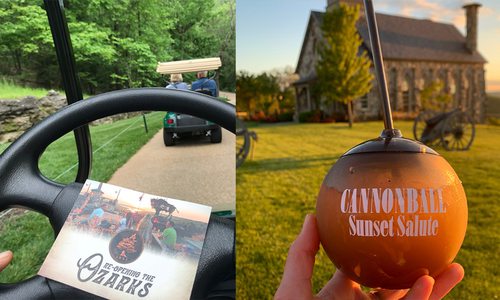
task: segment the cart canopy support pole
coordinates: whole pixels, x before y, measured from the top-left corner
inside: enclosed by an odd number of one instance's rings
[[[64,5],[63,0],[44,0],[44,2],[53,38],[56,51],[64,89],[66,94],[68,105],[74,103],[83,99],[83,95],[81,86],[76,67],[68,26],[64,12]],[[89,177],[91,169],[92,159],[92,147],[88,124],[74,130],[75,139],[77,147],[79,165],[75,181],[82,183]]]

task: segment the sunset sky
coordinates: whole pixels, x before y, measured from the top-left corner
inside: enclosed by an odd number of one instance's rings
[[[108,184],[104,184],[102,188],[103,196],[109,199],[116,199],[117,195],[119,203],[123,205],[133,207],[138,210],[148,210],[154,213],[154,209],[152,209],[150,199],[159,197],[152,195]],[[174,212],[173,216],[197,221],[207,223],[211,212],[211,208],[207,206],[175,199],[160,197],[176,207],[178,211]],[[87,181],[91,183],[91,189],[95,189],[98,188],[99,182],[93,181]],[[82,191],[87,191],[88,187],[86,184]]]
[[[296,67],[309,16],[311,10],[324,11],[326,6],[326,0],[237,0],[237,71],[245,70],[253,73],[257,73],[287,66]],[[447,23],[453,23],[461,32],[465,34],[465,13],[461,6],[472,2],[461,0],[449,0],[439,1],[423,0],[409,1],[387,0],[374,0],[376,12],[426,19]],[[479,11],[479,51],[488,61],[486,67],[487,91],[500,91],[500,0],[483,0],[477,2],[483,5]]]

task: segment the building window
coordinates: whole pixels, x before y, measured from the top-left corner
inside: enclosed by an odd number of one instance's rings
[[[449,93],[453,96],[455,96],[456,92],[455,78],[451,78],[449,86]]]
[[[392,109],[396,111],[398,110],[397,101],[397,72],[395,68],[392,68],[390,72],[390,81],[389,79],[390,85],[389,84],[390,92],[390,96]]]
[[[301,88],[298,99],[299,99],[299,110],[302,111],[306,110],[308,109],[307,100],[307,88]]]
[[[407,112],[411,111],[410,110],[410,85],[408,80],[407,78],[403,81],[402,88],[402,111]]]
[[[462,109],[469,110],[471,107],[470,103],[471,103],[472,86],[471,75],[469,70],[466,74],[466,76],[464,79],[464,97],[462,100]]]
[[[364,96],[360,98],[361,109],[365,109],[364,110],[368,109],[368,94],[365,94]]]

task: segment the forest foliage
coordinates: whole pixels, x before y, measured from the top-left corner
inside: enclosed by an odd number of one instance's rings
[[[125,88],[165,86],[165,79],[156,72],[156,63],[160,62],[221,56],[222,64],[219,77],[221,89],[235,91],[235,0],[65,0],[64,4],[77,66],[84,93],[91,94]],[[61,82],[57,60],[43,0],[13,0],[0,2],[0,72],[0,76],[16,82],[21,85],[50,88],[60,88]]]
[[[243,117],[255,121],[277,122],[278,121],[291,121],[293,117],[295,109],[295,92],[292,83],[299,79],[290,66],[280,70],[276,69],[269,72],[263,72],[259,74],[254,74],[244,71],[238,72],[236,90],[238,96],[237,107],[237,112],[245,112]]]

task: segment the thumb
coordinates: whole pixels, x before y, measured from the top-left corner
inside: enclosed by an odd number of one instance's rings
[[[13,257],[13,253],[10,251],[6,251],[1,253],[0,254],[0,272],[7,267],[7,266],[11,261]]]
[[[315,215],[307,215],[300,233],[289,249],[288,255],[281,284],[276,293],[275,299],[307,299],[312,298],[312,286],[311,281],[316,254],[319,248],[319,237]]]

